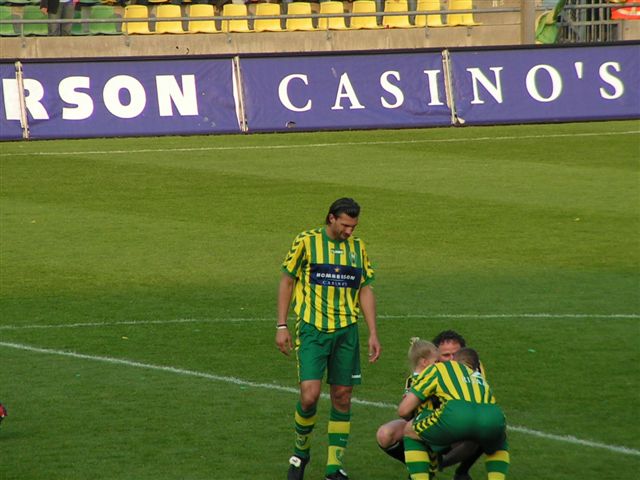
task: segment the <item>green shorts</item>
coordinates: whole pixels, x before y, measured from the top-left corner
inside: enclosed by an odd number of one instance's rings
[[[506,420],[500,407],[494,404],[480,404],[457,400],[450,400],[441,408],[429,415],[420,415],[413,421],[413,429],[428,446],[435,452],[441,452],[445,450],[451,445],[460,441],[471,440],[479,444],[485,453],[490,454],[501,449],[506,449]]]
[[[327,373],[327,384],[349,386],[361,384],[361,374],[358,327],[356,323],[329,333],[320,331],[311,324],[298,320],[296,324],[297,337],[296,342],[296,349],[299,381],[312,380],[322,380],[326,369]]]

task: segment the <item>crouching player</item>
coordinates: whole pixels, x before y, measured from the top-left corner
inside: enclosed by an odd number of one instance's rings
[[[450,451],[438,456],[440,469],[459,464],[456,469],[453,480],[472,480],[469,474],[469,470],[478,458],[482,455],[482,451],[474,442],[466,441],[455,445]],[[403,463],[405,462],[403,439],[407,420],[397,419],[388,422],[380,426],[376,435],[378,444],[385,453]],[[446,330],[439,333],[432,341],[438,349],[438,361],[442,362],[452,360],[455,353],[466,346],[466,342],[463,336],[452,330]],[[404,391],[408,391],[413,382],[427,365],[424,361],[425,355],[430,355],[431,343],[417,338],[413,338],[408,354],[409,362],[412,374],[407,380]],[[439,405],[437,399],[431,397],[431,403],[427,408],[434,411]],[[480,373],[485,377],[483,365],[480,364]],[[432,463],[432,468],[436,468],[436,464]]]
[[[404,437],[405,461],[411,480],[430,480],[433,469],[431,464],[437,454],[449,450],[453,444],[469,440],[477,443],[486,455],[485,465],[489,480],[505,480],[509,464],[509,457],[506,439],[506,420],[489,386],[479,372],[480,362],[476,351],[465,347],[455,354],[454,360],[437,363],[438,353],[436,347],[432,345],[433,350],[428,361],[429,365],[415,380],[398,407],[398,415],[406,419],[413,419],[405,428]],[[440,406],[433,412],[428,407],[432,395],[439,400]]]

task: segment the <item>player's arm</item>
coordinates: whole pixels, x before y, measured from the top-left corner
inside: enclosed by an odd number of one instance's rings
[[[414,417],[415,410],[417,409],[421,402],[420,398],[413,393],[413,391],[408,391],[403,397],[398,407],[398,415],[408,421]]]
[[[381,351],[381,346],[378,338],[376,318],[376,304],[375,297],[371,285],[365,285],[360,289],[359,296],[359,303],[369,330],[369,339],[368,343],[369,361],[374,362],[379,358]]]
[[[287,325],[288,312],[295,283],[295,278],[283,271],[278,291],[277,310],[277,326],[275,342],[278,348],[283,354],[288,355],[293,348],[291,335],[288,328],[282,328],[283,325]]]

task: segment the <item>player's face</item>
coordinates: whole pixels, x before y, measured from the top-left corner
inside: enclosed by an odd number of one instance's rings
[[[439,357],[440,362],[448,361],[452,360],[455,353],[459,351],[463,347],[461,347],[460,343],[454,340],[446,340],[438,345]]]
[[[329,218],[329,223],[327,226],[327,233],[329,237],[335,240],[346,240],[352,235],[358,223],[358,218],[354,218],[344,213],[338,216],[330,215]]]

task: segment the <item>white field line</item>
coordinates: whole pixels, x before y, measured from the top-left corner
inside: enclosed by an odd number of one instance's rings
[[[41,348],[28,345],[6,342],[0,342],[0,347],[8,348],[43,354],[54,355],[124,366],[164,372],[185,376],[195,377],[220,382],[228,383],[246,387],[279,391],[287,393],[298,394],[298,389],[274,384],[252,382],[235,377],[225,376],[167,366],[150,364],[129,360],[103,356],[96,356],[61,350]],[[626,455],[640,456],[640,450],[581,439],[568,435],[556,435],[534,430],[519,426],[509,426],[508,430],[550,440],[600,449]],[[387,409],[396,409],[395,405],[389,403],[369,401],[353,398],[352,403],[364,406]],[[328,394],[322,394],[323,399],[328,399]]]
[[[541,139],[575,137],[590,137],[632,135],[640,135],[640,130],[631,130],[616,132],[591,132],[556,134],[509,136],[462,137],[443,139],[415,139],[380,141],[346,142],[331,142],[325,143],[285,145],[266,145],[224,146],[172,148],[144,149],[110,150],[78,151],[54,152],[49,151],[0,153],[0,157],[31,156],[57,156],[115,154],[150,153],[177,152],[217,151],[268,150],[291,149],[301,148],[306,149],[313,147],[317,148],[355,146],[393,145],[404,144],[454,143],[465,142],[505,141],[527,139]]]
[[[79,328],[146,325],[181,324],[192,323],[237,323],[274,321],[275,317],[240,317],[236,318],[184,318],[180,319],[127,321],[95,322],[81,322],[65,324],[41,324],[19,325],[0,325],[0,330],[50,329],[63,328]],[[492,319],[533,319],[537,318],[550,319],[640,319],[640,314],[564,314],[542,313],[506,314],[452,314],[435,313],[430,314],[384,315],[378,315],[377,318],[381,320],[423,319],[467,319],[471,320]]]

